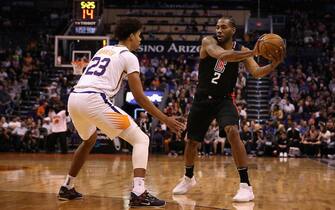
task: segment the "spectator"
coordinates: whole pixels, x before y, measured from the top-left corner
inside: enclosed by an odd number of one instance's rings
[[[245,146],[247,153],[247,154],[251,154],[255,149],[255,145],[254,143],[252,134],[247,124],[245,124],[242,129],[242,132],[240,134],[241,139],[245,145]]]
[[[208,130],[205,135],[203,145],[203,151],[206,156],[208,156],[212,154],[212,145],[214,140],[215,140],[217,133],[218,128],[217,127],[215,124],[215,122],[212,122]]]
[[[260,124],[256,124],[255,127],[253,135],[253,142],[254,142],[256,146],[257,156],[263,156],[265,152],[265,147],[266,139],[265,139],[262,127]]]
[[[283,110],[286,115],[291,114],[295,111],[295,108],[293,104],[289,102],[291,101],[287,100],[286,99],[286,104],[283,105]]]
[[[278,136],[277,140],[278,144],[278,148],[277,149],[279,153],[279,157],[287,157],[288,155],[288,151],[289,147],[288,144],[288,140],[287,135],[284,129],[280,129],[278,134],[276,135]]]
[[[315,125],[311,125],[310,129],[305,135],[302,141],[303,146],[303,150],[304,154],[309,155],[307,156],[313,157],[317,155],[319,151],[320,142],[318,139],[319,135],[319,131],[316,129]]]
[[[137,122],[137,123],[143,132],[147,134],[149,137],[150,135],[150,130],[149,132],[150,126],[150,125],[147,114],[144,112],[140,112],[136,122]]]
[[[36,114],[38,118],[43,119],[45,117],[47,105],[48,105],[46,101],[42,101],[37,109]]]
[[[281,110],[279,105],[275,105],[273,110],[271,114],[271,118],[274,120],[278,120],[279,121],[283,119],[284,115],[282,110]]]
[[[52,132],[50,136],[47,148],[48,153],[49,152],[54,152],[55,150],[55,145],[59,140],[60,144],[61,153],[65,155],[68,151],[66,131],[67,133],[67,123],[66,110],[65,110],[61,108],[56,108],[58,109],[50,109],[49,112],[49,118],[53,120],[52,121],[51,126]]]
[[[163,145],[164,137],[164,133],[160,125],[158,125],[155,130],[153,135],[152,140],[151,146],[154,147],[152,151],[155,152],[159,153],[162,152],[163,148],[162,149]]]
[[[287,133],[288,145],[291,147],[295,147],[300,148],[300,146],[301,138],[299,129],[297,127],[297,123],[295,122],[290,125],[292,126],[287,129]]]
[[[10,110],[11,99],[10,95],[6,92],[4,85],[0,83],[0,114],[7,114],[8,110],[9,108]]]
[[[215,119],[212,123],[212,126],[213,130],[215,133],[213,144],[213,152],[215,155],[219,153],[218,152],[217,148],[218,144],[221,144],[221,147],[220,154],[223,154],[224,150],[225,143],[226,139],[225,137],[220,137],[219,131],[219,127]]]
[[[0,122],[0,152],[8,152],[10,149],[10,131],[9,133],[8,124],[6,127],[5,123],[7,122],[4,123],[2,119]],[[3,117],[2,118],[3,120]]]
[[[328,157],[329,152],[328,149],[331,142],[331,139],[335,134],[330,132],[327,128],[325,124],[326,123],[320,123],[320,133],[318,137],[318,141],[320,142],[320,150],[321,158],[326,157]]]
[[[22,122],[19,127],[17,127],[12,131],[11,142],[14,148],[14,151],[18,152],[22,150],[23,139],[25,135],[28,130],[26,126],[25,122]]]

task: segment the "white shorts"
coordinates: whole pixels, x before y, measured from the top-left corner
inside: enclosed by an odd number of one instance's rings
[[[83,140],[87,140],[93,135],[97,128],[98,128],[104,133],[111,139],[116,138],[114,137],[119,136],[133,145],[132,139],[134,139],[130,134],[134,132],[134,130],[138,132],[141,131],[140,129],[134,121],[128,114],[118,107],[114,106],[110,101],[105,94],[101,93],[94,93],[89,91],[82,93],[74,92],[70,94],[68,101],[68,111],[74,125],[77,130],[79,135]]]

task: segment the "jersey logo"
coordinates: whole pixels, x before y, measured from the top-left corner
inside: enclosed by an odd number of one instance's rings
[[[217,60],[216,64],[214,68],[215,71],[221,73],[223,73],[227,64],[227,62],[223,60]]]

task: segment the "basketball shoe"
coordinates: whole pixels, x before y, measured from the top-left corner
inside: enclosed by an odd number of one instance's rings
[[[146,191],[145,192],[138,196],[135,193],[131,192],[130,199],[130,204],[129,202],[130,207],[164,207],[166,203],[164,200],[161,200],[155,197]]]
[[[74,187],[70,189],[66,188],[68,187],[62,186],[59,191],[58,195],[58,199],[64,201],[77,199],[81,199],[83,197],[81,193],[77,192]]]
[[[240,183],[240,187],[237,193],[233,198],[233,201],[238,202],[248,202],[254,200],[254,196],[253,192],[252,187],[245,183]]]
[[[194,176],[191,178],[190,178],[186,176],[184,176],[181,180],[179,184],[177,184],[177,185],[173,190],[173,194],[184,194],[190,190],[190,189],[196,185],[196,181]]]

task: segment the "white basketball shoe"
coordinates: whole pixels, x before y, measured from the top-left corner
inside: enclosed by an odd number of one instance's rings
[[[186,176],[185,176],[181,178],[181,180],[173,190],[173,194],[180,195],[187,193],[190,189],[196,185],[196,181],[194,176],[191,178],[190,178]]]
[[[251,186],[250,186],[246,183],[240,183],[240,187],[237,193],[233,198],[233,201],[238,202],[248,202],[254,200],[254,196],[253,191]]]

